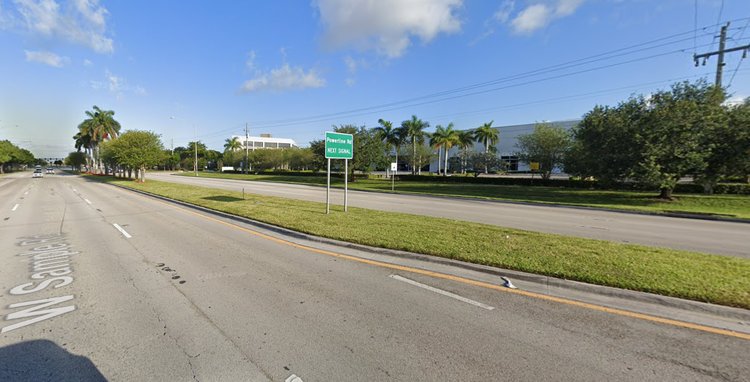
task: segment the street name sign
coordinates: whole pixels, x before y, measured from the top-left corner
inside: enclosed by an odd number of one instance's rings
[[[325,158],[334,159],[353,159],[353,135],[333,132],[325,132]]]

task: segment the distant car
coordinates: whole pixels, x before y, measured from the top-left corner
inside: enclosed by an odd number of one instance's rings
[[[43,177],[43,173],[41,169],[42,168],[36,168],[32,176],[34,178],[41,178]]]
[[[54,174],[54,168],[50,167],[49,166],[46,170],[46,173],[49,174]]]

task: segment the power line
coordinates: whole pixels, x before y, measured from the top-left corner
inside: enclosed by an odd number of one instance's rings
[[[331,120],[337,117],[351,117],[395,110],[491,92],[570,76],[668,55],[685,52],[686,48],[600,66],[563,74],[487,89],[466,93],[471,90],[480,89],[490,86],[514,81],[594,63],[675,44],[689,40],[690,36],[676,40],[674,39],[692,33],[694,40],[696,31],[704,31],[714,26],[710,25],[690,31],[683,32],[582,58],[514,75],[421,96],[378,105],[331,113],[289,119],[260,122],[254,125],[261,128],[290,126]],[[217,136],[239,128],[232,127],[201,135],[202,138]],[[750,16],[733,20],[738,21],[746,20],[750,23]],[[694,42],[694,50],[698,48]],[[458,94],[449,97],[445,97],[452,94]],[[421,100],[430,100],[418,103]]]
[[[652,47],[639,49],[628,53],[614,54],[622,52],[687,35],[695,32],[691,30],[637,44],[574,60],[518,74],[448,90],[411,98],[378,105],[338,112],[304,117],[280,120],[262,121],[256,122],[260,125],[265,126],[279,126],[294,122],[301,122],[307,120],[327,120],[333,117],[352,114],[369,110],[385,108],[396,105],[406,103],[467,91],[474,89],[534,76],[540,74],[548,73],[586,64],[605,60],[650,49],[678,43],[689,40],[689,37]],[[715,25],[711,25],[700,28],[703,30],[713,27]],[[740,20],[750,20],[750,17],[737,19]]]
[[[302,119],[289,122],[258,124],[259,127],[275,127],[290,126],[311,123],[328,121],[334,117],[352,117],[385,112],[429,104],[439,102],[497,91],[561,78],[623,65],[639,61],[647,60],[678,53],[685,53],[687,49],[679,49],[659,54],[652,55],[624,61],[581,70],[553,76],[546,77],[539,79],[531,80],[488,89],[479,90],[474,92],[456,95],[427,101],[419,102],[369,111],[358,112],[346,114],[343,112],[333,116],[328,116],[310,117],[310,119]]]

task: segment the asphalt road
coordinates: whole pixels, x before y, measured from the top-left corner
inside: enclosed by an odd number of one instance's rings
[[[750,224],[744,223],[678,218],[565,207],[520,204],[426,196],[349,191],[349,204],[352,206],[380,210],[401,212],[476,222],[533,231],[686,250],[740,257],[750,258]],[[164,173],[154,173],[147,176],[158,180],[238,191],[244,188],[244,192],[321,202],[325,202],[325,189],[320,187],[266,182],[258,182],[177,176]],[[343,204],[343,190],[333,189],[331,199],[334,204]]]
[[[619,380],[748,380],[750,372],[749,340],[505,292],[455,278],[450,280],[406,267],[387,267],[367,254],[328,246],[317,249],[287,242],[283,236],[73,176],[54,175],[39,179],[22,178],[0,184],[0,380],[159,380],[239,381],[260,380],[297,381],[356,381]]]

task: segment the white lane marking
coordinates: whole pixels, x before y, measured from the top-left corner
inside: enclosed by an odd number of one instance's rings
[[[15,204],[12,208],[12,211],[16,211],[19,206],[19,204]]]
[[[87,200],[89,199],[84,198],[84,200],[87,204],[91,205],[92,204],[91,201]]]
[[[397,275],[388,275],[392,278],[430,291],[449,297],[450,297],[469,304],[488,310],[494,310],[495,308],[491,306],[460,296],[450,292],[435,288],[401,276]]]
[[[299,377],[294,374],[292,374],[284,381],[287,382],[303,382],[303,380]]]
[[[115,223],[113,223],[113,226],[119,231],[127,238],[131,238],[132,236],[122,228],[122,227]]]

